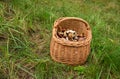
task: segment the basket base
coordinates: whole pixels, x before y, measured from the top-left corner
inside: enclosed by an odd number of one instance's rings
[[[87,59],[84,61],[77,63],[69,62],[69,63],[64,61],[58,60],[54,57],[50,57],[54,60],[53,61],[64,64],[72,66],[84,65],[85,64]]]

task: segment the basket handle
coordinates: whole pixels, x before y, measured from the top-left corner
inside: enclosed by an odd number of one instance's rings
[[[56,28],[58,23],[62,20],[64,19],[68,19],[66,18],[70,19],[74,18],[73,19],[76,17],[61,17],[57,19],[54,23],[53,29],[54,28]],[[88,23],[84,20],[80,18],[75,18],[78,20],[80,20],[86,24],[87,31],[88,30],[90,30],[91,29]]]
[[[87,30],[90,30],[91,29],[89,24],[84,20],[84,22],[86,25]]]
[[[63,19],[65,17],[61,17],[55,21],[54,24],[53,28],[54,28],[58,27],[56,26],[59,22],[59,21]]]

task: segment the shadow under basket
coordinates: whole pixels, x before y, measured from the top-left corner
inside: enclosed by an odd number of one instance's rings
[[[60,18],[54,22],[54,24],[53,28],[51,41],[50,48],[50,54],[53,60],[66,64],[73,65],[79,65],[84,64],[87,59],[90,52],[90,45],[92,37],[91,29],[88,23],[84,20],[80,18],[72,17],[62,17],[64,18]],[[81,41],[70,41],[63,39],[62,40],[59,36],[58,38],[57,32],[61,30],[62,29],[68,30],[66,29],[68,29],[76,31],[78,34],[79,36],[82,32],[85,35],[86,39]]]

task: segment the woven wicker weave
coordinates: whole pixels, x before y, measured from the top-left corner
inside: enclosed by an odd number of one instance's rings
[[[92,37],[91,31],[90,27],[88,23],[82,19],[73,17],[64,17],[62,18],[58,18],[60,19],[56,20],[53,27],[52,36],[50,47],[50,54],[53,60],[55,60],[55,61],[67,64],[74,65],[84,64],[90,52],[90,44]],[[84,33],[86,38],[85,40],[81,41],[73,42],[75,41],[70,41],[62,39],[57,36],[57,31],[62,29],[64,29],[68,30],[66,29],[74,30],[79,34]]]

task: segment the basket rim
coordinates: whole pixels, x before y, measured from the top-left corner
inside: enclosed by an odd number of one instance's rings
[[[52,36],[55,41],[56,42],[60,44],[68,46],[72,46],[76,47],[83,46],[90,44],[92,38],[92,34],[91,29],[88,23],[84,20],[80,18],[72,17],[64,17],[60,18],[54,22],[53,30],[52,33],[53,31]],[[88,35],[86,39],[82,41],[78,41],[74,42],[75,41],[69,41],[58,38],[56,34],[57,34],[57,27],[59,23],[63,21],[68,20],[68,19],[72,19],[76,20],[81,21],[86,24],[87,28],[86,26],[88,34]]]

